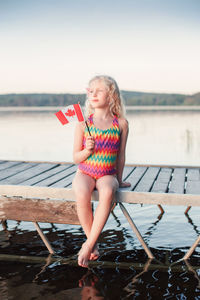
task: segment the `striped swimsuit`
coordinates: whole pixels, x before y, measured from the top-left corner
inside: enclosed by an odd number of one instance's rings
[[[93,114],[88,117],[88,125],[90,130],[91,136],[93,136],[95,140],[95,147],[93,153],[84,161],[79,164],[79,170],[95,179],[97,179],[103,176],[116,174],[116,165],[117,153],[119,149],[120,143],[120,131],[118,119],[116,116],[113,119],[112,126],[108,129],[102,130],[94,126],[93,119]],[[85,128],[83,142],[83,150],[85,147],[86,138],[89,134],[87,128]]]

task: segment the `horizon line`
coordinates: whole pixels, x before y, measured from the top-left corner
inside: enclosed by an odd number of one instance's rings
[[[6,93],[0,93],[0,96],[7,95],[25,95],[42,94],[48,94],[61,95],[66,94],[75,95],[79,94],[80,95],[84,95],[87,93],[83,92],[8,92]],[[200,93],[200,91],[195,92],[191,93],[175,92],[162,92],[146,91],[128,90],[121,89],[120,92],[131,92],[135,93],[152,94],[160,94],[181,95],[192,96],[196,94]]]

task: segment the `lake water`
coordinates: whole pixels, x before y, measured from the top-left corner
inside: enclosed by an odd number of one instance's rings
[[[58,262],[45,266],[45,262],[34,262],[29,259],[25,262],[11,261],[1,255],[6,254],[41,257],[48,257],[48,252],[38,237],[32,223],[8,221],[8,232],[0,231],[0,299],[48,299],[52,300],[75,299],[200,299],[200,247],[198,246],[187,264],[182,261],[174,265],[170,265],[184,255],[200,233],[199,218],[200,208],[192,208],[187,217],[184,213],[185,207],[165,207],[165,213],[161,216],[157,206],[149,205],[126,205],[129,211],[151,250],[159,261],[149,262],[145,253],[126,220],[117,206],[109,218],[100,238],[101,261],[134,263],[130,268],[124,267],[110,267],[96,266],[88,271],[73,265],[72,263],[65,264]],[[200,111],[142,110],[127,111],[127,118],[129,122],[129,137],[127,145],[126,163],[200,166]],[[39,111],[36,109],[31,111],[13,110],[0,110],[0,160],[57,161],[72,161],[74,124],[62,126],[53,114],[58,110]],[[80,226],[76,226],[52,224],[40,224],[59,256],[66,257],[76,254],[85,238]]]
[[[191,165],[200,165],[200,111],[166,111],[168,110],[160,111],[148,111],[137,110],[137,111],[127,111],[127,118],[129,122],[129,136],[127,146],[127,163],[152,164],[168,164]],[[31,160],[40,161],[72,161],[72,154],[75,122],[64,126],[62,126],[53,113],[58,110],[44,111],[0,111],[0,134],[1,140],[0,159]]]

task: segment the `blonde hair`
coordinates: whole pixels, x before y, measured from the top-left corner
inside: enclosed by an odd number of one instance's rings
[[[124,108],[122,96],[121,96],[119,88],[116,82],[112,77],[104,75],[98,75],[94,77],[89,81],[89,87],[91,83],[97,80],[98,81],[103,81],[108,89],[110,101],[110,112],[112,116],[123,117],[125,117],[125,108]],[[87,96],[85,104],[85,111],[86,117],[87,117],[94,112],[94,110],[91,106]]]

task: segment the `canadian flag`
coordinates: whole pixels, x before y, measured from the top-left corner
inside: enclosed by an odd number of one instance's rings
[[[80,121],[78,122],[84,121],[84,117],[80,106],[79,104],[74,104],[66,107],[56,113],[55,114],[59,120],[62,124],[63,125],[64,125],[70,122],[75,121]]]

